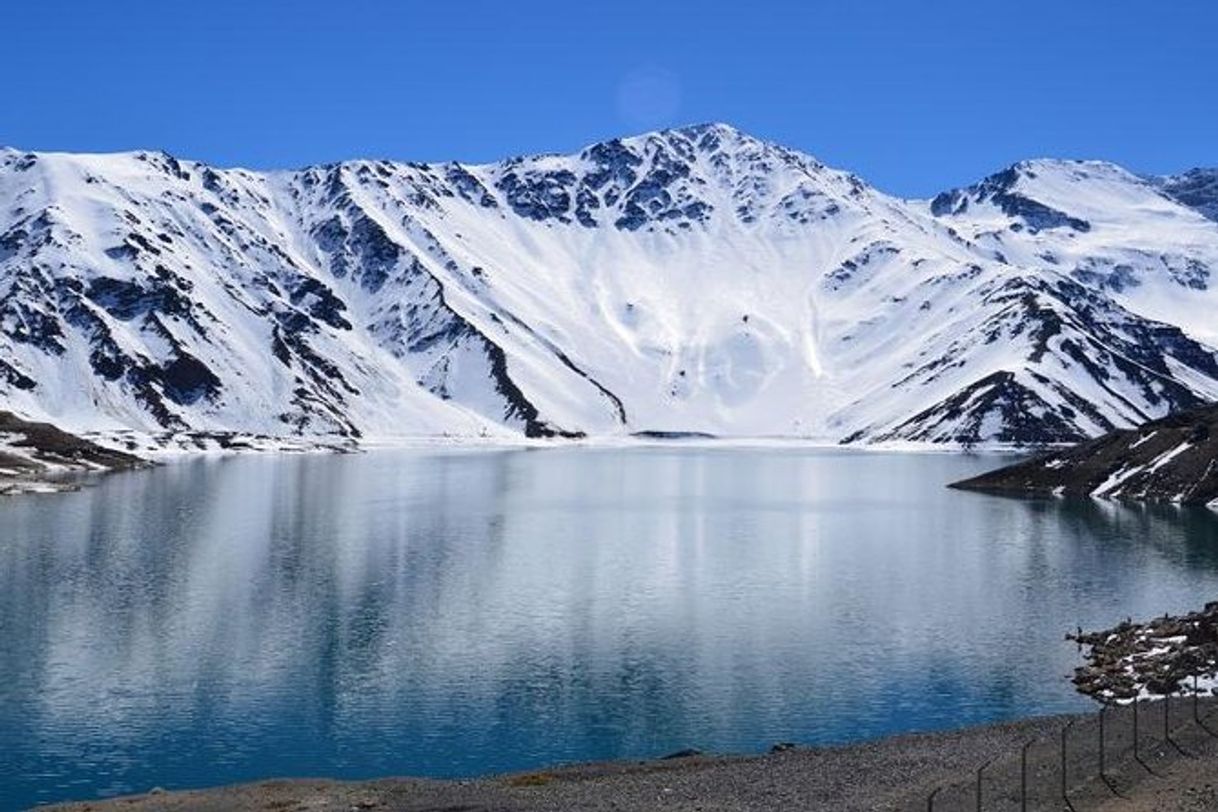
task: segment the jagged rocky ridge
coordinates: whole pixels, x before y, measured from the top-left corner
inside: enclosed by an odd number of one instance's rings
[[[158,153],[78,155],[0,151],[0,406],[74,430],[249,434],[348,441],[405,436],[608,436],[641,433],[808,437],[836,442],[1028,445],[1072,442],[1218,399],[1217,222],[1213,172],[1147,179],[1099,162],[1028,161],[931,201],[898,200],[805,155],[719,125],[702,125],[595,144],[576,155],[518,158],[487,166],[354,161],[281,173],[220,169]]]
[[[1066,449],[1056,450],[1031,460],[982,475],[953,485],[958,488],[996,492],[1101,497],[1122,500],[1137,500],[1218,506],[1218,405],[1175,414],[1131,430],[1120,430]]]

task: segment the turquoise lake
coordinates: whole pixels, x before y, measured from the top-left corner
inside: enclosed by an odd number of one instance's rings
[[[587,760],[655,757],[690,746],[709,751],[758,752],[777,742],[831,743],[1089,707],[1067,680],[1080,655],[1065,633],[1199,606],[1218,597],[1218,517],[1204,510],[1002,498],[948,490],[947,483],[1001,464],[995,456],[666,445],[657,447],[374,451],[355,455],[266,455],[194,460],[108,477],[80,492],[0,500],[0,808],[288,776],[469,776]]]

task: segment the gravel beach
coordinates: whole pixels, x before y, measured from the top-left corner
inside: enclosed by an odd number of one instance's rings
[[[664,810],[737,812],[781,809],[859,811],[927,809],[928,795],[939,786],[934,810],[975,810],[978,768],[991,761],[982,776],[983,809],[1020,809],[1020,752],[1025,743],[1034,742],[1028,749],[1028,809],[1064,809],[1061,797],[1061,737],[1067,723],[1067,792],[1076,810],[1183,812],[1218,809],[1218,706],[1208,699],[1199,706],[1199,716],[1215,734],[1194,722],[1192,701],[1178,698],[1171,703],[1170,739],[1164,739],[1164,703],[1142,703],[1138,755],[1132,749],[1132,711],[1127,707],[1109,711],[1105,721],[1106,783],[1099,781],[1098,715],[1058,716],[937,733],[901,736],[839,747],[787,749],[759,756],[685,756],[651,761],[580,765],[458,782],[399,778],[359,782],[320,780],[278,780],[198,791],[163,792],[55,807],[61,810],[207,810],[346,810],[362,809],[445,812],[584,810]]]

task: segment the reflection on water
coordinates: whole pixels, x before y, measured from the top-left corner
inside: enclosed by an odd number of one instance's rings
[[[944,483],[994,465],[995,458],[794,450],[691,449],[388,451],[351,456],[252,457],[187,463],[116,476],[77,494],[10,499],[0,504],[0,808],[148,789],[225,783],[275,775],[478,774],[574,760],[658,755],[681,747],[752,751],[778,741],[829,742],[1086,706],[1064,680],[1077,659],[1063,632],[1126,617],[1190,609],[1218,595],[1218,520],[1205,511],[1010,500],[946,490]]]

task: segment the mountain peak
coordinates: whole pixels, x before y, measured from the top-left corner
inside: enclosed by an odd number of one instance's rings
[[[660,132],[676,132],[691,137],[698,137],[709,133],[721,136],[742,137],[752,138],[748,134],[728,123],[711,121],[678,126],[664,129]]]
[[[661,142],[680,148],[691,147],[698,152],[710,154],[717,152],[736,152],[740,151],[757,152],[773,151],[784,155],[799,156],[806,160],[818,163],[810,156],[777,143],[752,135],[726,122],[703,122],[660,129],[618,139],[612,139],[606,143],[623,143],[633,145]]]
[[[1096,160],[1039,158],[1019,161],[971,186],[941,193],[931,201],[931,211],[935,216],[962,215],[978,204],[991,205],[1008,217],[1019,220],[1033,233],[1065,227],[1081,232],[1089,231],[1091,226],[1086,217],[1080,215],[1081,209],[1093,209],[1090,201],[1099,200],[1102,208],[1115,201],[1152,193],[1147,190],[1147,181],[1112,162]]]

